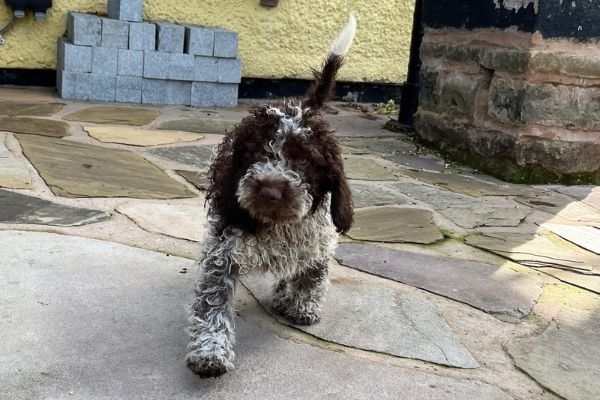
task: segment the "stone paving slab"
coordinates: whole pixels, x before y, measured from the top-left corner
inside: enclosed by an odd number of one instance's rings
[[[383,158],[411,169],[428,171],[443,172],[446,164],[444,160],[436,156],[424,154],[420,155],[408,154],[398,154],[400,155],[386,156]]]
[[[517,186],[508,184],[501,186],[478,180],[471,176],[464,174],[442,173],[423,171],[415,171],[407,169],[402,171],[401,174],[428,184],[434,185],[451,191],[469,196],[477,197],[484,196],[510,196],[531,194],[533,190],[526,188],[520,188]]]
[[[376,181],[397,180],[396,176],[383,166],[370,158],[352,157],[345,157],[343,161],[344,163],[344,171],[348,179]]]
[[[56,195],[70,197],[127,197],[164,199],[169,198],[196,197],[185,186],[174,180],[160,169],[136,154],[125,150],[111,149],[64,140],[21,135],[17,135],[25,154]]]
[[[478,203],[463,205],[455,205],[443,208],[439,208],[440,213],[447,217],[456,224],[464,228],[475,228],[488,226],[499,227],[504,227],[508,226],[517,227],[530,214],[531,209],[510,199],[490,197],[486,199],[480,198]]]
[[[207,190],[210,184],[205,172],[192,171],[180,170],[175,170],[179,175],[195,186],[198,190],[205,191]]]
[[[388,154],[388,155],[412,153],[416,152],[417,146],[404,136],[396,137],[377,137],[373,138],[355,137],[339,137],[338,141],[346,154],[365,155],[369,154],[380,155]]]
[[[362,182],[350,181],[350,185],[352,193],[352,199],[354,204],[354,208],[360,208],[374,206],[380,206],[392,204],[398,204],[398,205],[407,203],[406,198],[399,194],[394,192],[392,186],[380,183],[373,184]]]
[[[600,255],[600,228],[588,226],[582,226],[548,223],[541,226],[551,231],[562,238],[596,254]]]
[[[210,145],[200,145],[196,146],[184,146],[159,148],[148,150],[149,154],[165,159],[192,166],[205,170],[210,166],[213,155],[214,146]]]
[[[56,121],[38,118],[18,117],[0,117],[0,131],[5,131],[15,133],[38,135],[58,138],[68,136],[69,134],[69,126],[67,123],[60,121]]]
[[[396,243],[400,242],[430,244],[434,243],[443,239],[444,237],[433,221],[433,215],[431,211],[414,208],[386,207],[376,207],[378,208],[360,209],[355,211],[353,227],[346,235],[356,240],[374,241]]]
[[[36,103],[14,102],[6,102],[2,101],[0,104],[0,116],[25,116],[48,117],[53,115],[60,111],[64,107],[64,103]]]
[[[0,133],[0,186],[2,187],[16,189],[28,189],[32,187],[32,181],[31,174],[29,170],[22,159],[18,159],[10,152],[6,146],[7,134]]]
[[[156,109],[141,108],[135,107],[125,107],[106,106],[102,107],[92,107],[76,111],[63,117],[63,119],[70,121],[75,121],[102,124],[127,125],[140,126],[148,124],[155,120],[160,114],[160,110]]]
[[[392,187],[405,195],[428,204],[437,209],[443,209],[443,208],[466,205],[476,205],[480,203],[478,199],[474,197],[452,192],[450,191],[433,186],[423,185],[417,183],[405,182],[392,183]]]
[[[388,136],[390,132],[383,129],[386,120],[382,118],[371,119],[369,115],[352,112],[350,113],[340,113],[336,115],[329,114],[325,114],[324,118],[329,123],[331,128],[338,137],[346,136],[359,137],[371,137]]]
[[[572,186],[549,186],[555,191],[567,195],[571,197],[580,201],[583,201],[592,196],[597,199],[597,202],[593,202],[600,208],[600,191],[597,186],[589,185],[574,185]]]
[[[122,126],[87,126],[82,128],[92,137],[102,142],[109,143],[117,143],[142,147],[168,144],[180,142],[189,142],[199,140],[205,137],[201,135],[187,132],[177,131],[162,131],[134,128]]]
[[[0,189],[0,222],[18,224],[34,224],[54,226],[77,226],[90,224],[103,221],[110,219],[110,214],[103,211],[65,206],[35,197]]]
[[[521,318],[528,315],[543,289],[543,280],[534,274],[529,274],[509,268],[472,261],[444,258],[403,251],[387,249],[366,244],[341,243],[336,250],[335,257],[340,264],[379,276],[390,279],[432,292],[472,306],[488,313]]]
[[[597,334],[600,330],[600,315],[597,310],[590,314],[578,316],[570,320],[563,317],[557,322],[552,322],[543,333],[538,336],[511,340],[506,346],[517,367],[523,370],[546,388],[569,400],[588,400],[600,398],[600,349],[598,345]]]
[[[427,301],[404,295],[393,290],[364,283],[344,280],[333,281],[327,293],[327,298],[322,307],[320,323],[309,326],[294,326],[319,338],[352,347],[385,353],[401,357],[419,359],[449,366],[464,368],[478,368],[478,364],[464,347],[448,326],[437,314],[435,307]],[[265,308],[270,311],[273,288],[276,283],[275,278],[262,274],[252,274],[242,277],[242,281]],[[279,321],[288,324],[286,320],[276,315]]]
[[[584,274],[600,273],[600,261],[599,257],[557,237],[549,235],[516,233],[488,233],[471,235],[465,237],[465,243],[476,247],[496,253],[524,265],[532,267],[549,267],[568,270]]]
[[[199,118],[193,119],[182,119],[162,122],[158,125],[158,129],[187,131],[190,132],[207,133],[224,134],[226,130],[232,128],[234,124],[238,123],[238,120],[219,119]]]
[[[201,380],[186,369],[183,360],[185,354],[187,315],[184,305],[192,302],[192,289],[197,277],[178,272],[191,265],[192,261],[126,246],[89,239],[43,233],[0,232],[0,257],[13,262],[0,264],[0,296],[4,311],[0,328],[0,382],[11,400],[28,400],[36,398],[87,400],[138,398],[180,400],[204,398],[229,400],[290,399],[397,399],[400,392],[405,398],[446,400],[467,399],[507,400],[512,398],[495,387],[473,379],[463,380],[432,375],[409,369],[382,364],[281,339],[269,332],[241,319],[237,319],[236,369],[218,379]]]
[[[143,229],[152,232],[192,241],[200,241],[204,235],[204,214],[203,200],[199,198],[197,204],[192,204],[145,202],[139,202],[123,205],[116,208],[116,211],[127,216]]]

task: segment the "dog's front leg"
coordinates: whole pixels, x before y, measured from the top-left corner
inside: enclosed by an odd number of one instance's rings
[[[321,302],[325,294],[327,286],[327,262],[319,262],[299,272],[290,279],[281,279],[275,288],[273,303],[273,310],[293,323],[299,325],[310,325],[318,322]]]
[[[233,347],[235,339],[234,328],[234,313],[233,306],[235,287],[239,269],[232,261],[228,249],[224,247],[222,242],[215,240],[204,254],[201,264],[202,272],[202,277],[195,291],[196,295],[196,300],[192,307],[191,325],[189,331],[191,337],[186,358],[186,364],[195,373],[201,377],[216,377],[232,369],[234,357]]]

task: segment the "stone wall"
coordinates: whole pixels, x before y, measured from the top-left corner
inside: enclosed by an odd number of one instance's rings
[[[538,18],[548,19],[547,3],[519,1],[520,7],[513,9],[510,1],[489,0],[488,14],[480,13],[479,26],[459,25],[458,17],[444,16],[444,0],[425,8],[425,33],[420,53],[422,62],[419,108],[415,118],[416,131],[424,139],[461,159],[505,179],[521,182],[600,182],[600,45],[591,30],[581,26],[579,37],[569,27],[579,14],[574,13],[568,18],[560,14],[555,15],[551,25],[556,27],[556,18],[565,17],[558,34]],[[494,11],[497,15],[496,23],[502,28],[494,27]],[[510,17],[516,25],[510,26]]]

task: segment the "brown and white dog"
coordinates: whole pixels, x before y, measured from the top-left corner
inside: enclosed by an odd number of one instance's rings
[[[252,108],[247,116],[226,135],[209,170],[210,186],[207,193],[209,227],[199,262],[202,270],[202,277],[197,288],[189,332],[191,337],[186,358],[187,367],[203,378],[218,376],[233,368],[234,322],[233,300],[236,280],[239,274],[250,271],[271,271],[279,280],[274,292],[273,309],[295,324],[313,324],[319,320],[319,307],[326,288],[328,261],[337,243],[337,234],[350,228],[353,216],[351,192],[345,177],[340,149],[320,110],[332,96],[337,73],[352,42],[356,28],[356,20],[351,14],[349,21],[334,41],[320,71],[314,71],[315,81],[303,101],[288,101]]]

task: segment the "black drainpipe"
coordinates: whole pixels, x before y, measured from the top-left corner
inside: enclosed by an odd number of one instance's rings
[[[414,116],[418,107],[419,83],[419,75],[421,67],[421,61],[419,55],[422,40],[424,32],[422,22],[422,6],[423,0],[416,0],[415,4],[413,22],[407,79],[402,88],[402,92],[399,115],[399,122],[410,126],[414,126]]]

